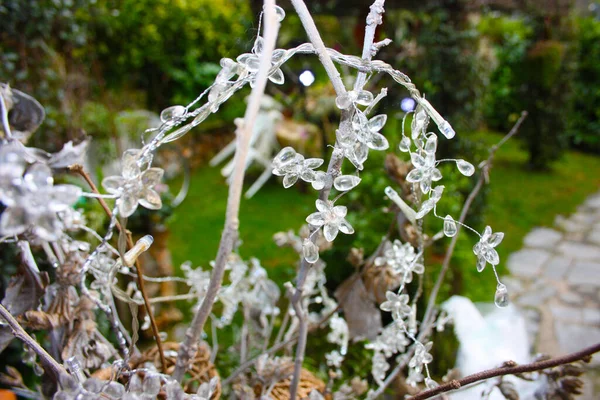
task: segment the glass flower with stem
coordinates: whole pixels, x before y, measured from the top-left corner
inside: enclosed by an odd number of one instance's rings
[[[380,132],[387,120],[387,115],[383,114],[378,115],[370,119],[361,111],[357,110],[353,117],[352,126],[356,139],[356,140],[374,150],[385,150],[390,147],[386,138]]]
[[[429,342],[424,345],[419,342],[415,342],[415,351],[413,356],[409,362],[409,368],[414,368],[418,374],[421,372],[424,365],[429,364],[433,359],[432,355],[429,352],[433,346],[433,342]]]
[[[383,302],[380,306],[380,309],[391,313],[394,320],[399,320],[406,316],[410,315],[411,311],[411,308],[408,304],[409,300],[409,296],[406,294],[397,294],[391,291],[386,291],[386,297],[387,301]]]
[[[345,217],[347,213],[347,208],[344,206],[334,206],[331,201],[325,201],[318,199],[316,202],[316,207],[318,211],[309,215],[306,220],[309,224],[318,227],[323,227],[324,235],[327,241],[332,242],[336,237],[340,231],[346,234],[350,234],[354,233],[353,227],[346,221]]]
[[[20,180],[16,174],[11,182],[12,190],[2,190],[0,200],[7,206],[0,218],[0,234],[5,235],[17,235],[24,232],[30,228],[32,232],[42,240],[53,241],[59,239],[63,232],[64,225],[57,214],[74,205],[81,195],[82,191],[78,186],[65,184],[54,185],[54,180],[50,169],[46,164],[36,163],[28,168],[24,176]],[[21,170],[23,165],[16,164],[15,170]]]
[[[436,166],[435,153],[433,152],[423,151],[422,153],[416,152],[411,153],[411,162],[415,168],[409,172],[406,178],[407,181],[413,183],[419,183],[421,191],[425,194],[431,191],[432,183],[441,180],[442,174]]]
[[[259,68],[260,62],[260,57],[263,51],[264,43],[263,38],[259,36],[255,42],[251,53],[246,53],[237,57],[236,61],[250,73],[255,75]],[[268,79],[276,84],[283,84],[285,80],[284,75],[281,68],[274,68],[270,73]],[[278,64],[286,55],[286,50],[280,49],[273,50],[271,61],[273,65]],[[250,81],[250,84],[253,88],[255,83],[255,78]]]
[[[148,168],[142,172],[141,168],[138,162],[142,153],[140,149],[130,149],[124,152],[122,159],[122,176],[108,176],[101,182],[107,192],[118,196],[117,204],[120,215],[125,218],[131,216],[135,211],[139,205],[152,210],[159,210],[162,206],[162,201],[159,194],[154,189],[155,185],[159,184],[164,173],[163,169],[154,167]]]
[[[492,230],[490,226],[486,226],[484,232],[479,241],[479,242],[474,245],[473,250],[474,253],[477,257],[477,269],[480,273],[484,269],[487,263],[489,263],[493,266],[498,265],[500,261],[499,256],[495,248],[500,244],[505,234],[501,232],[492,233]]]
[[[323,164],[324,160],[319,158],[311,158],[305,159],[304,156],[296,152],[293,148],[288,146],[281,150],[275,157],[273,161],[273,174],[279,176],[284,176],[283,183],[284,188],[288,188],[295,184],[299,178],[311,184],[317,190],[324,188],[326,175],[323,171],[314,171],[314,169],[319,167]]]

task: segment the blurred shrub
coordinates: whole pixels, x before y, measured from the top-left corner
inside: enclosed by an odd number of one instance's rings
[[[577,72],[574,77],[573,84],[573,106],[568,115],[568,130],[570,139],[575,146],[584,150],[600,153],[600,109],[598,105],[600,101],[600,22],[593,18],[580,18],[575,20],[577,27],[576,46]]]

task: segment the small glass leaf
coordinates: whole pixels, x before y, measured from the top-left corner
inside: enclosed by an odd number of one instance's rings
[[[497,291],[496,289],[494,301],[497,307],[502,308],[507,307],[509,303],[509,300],[508,291],[505,285],[501,283],[500,282],[497,286]]]
[[[337,177],[334,181],[334,186],[336,190],[341,191],[347,191],[352,189],[359,184],[361,180],[359,177],[352,175],[342,175]]]
[[[471,176],[474,174],[475,170],[474,166],[470,163],[464,160],[460,159],[461,160],[457,160],[457,167],[458,169],[461,173],[462,174],[466,176]]]
[[[426,153],[433,154],[436,152],[437,146],[437,137],[435,134],[431,134],[427,139],[424,149]]]
[[[294,161],[296,156],[296,151],[291,147],[289,146],[282,149],[275,157],[273,162],[276,168],[280,169],[285,166]]]
[[[448,237],[452,237],[456,235],[457,231],[457,227],[456,223],[453,218],[449,215],[447,215],[444,219],[444,223],[443,228],[444,234]]]

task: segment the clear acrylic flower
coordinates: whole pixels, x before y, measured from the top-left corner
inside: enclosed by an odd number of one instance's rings
[[[259,68],[260,62],[260,58],[263,52],[264,42],[263,38],[259,36],[256,41],[251,53],[246,53],[238,56],[236,60],[250,73],[255,75]],[[269,75],[269,80],[276,84],[283,84],[285,80],[284,75],[281,68],[275,68]],[[286,55],[286,50],[280,49],[273,50],[271,61],[272,65],[279,63]],[[252,87],[254,86],[255,78],[250,81]]]
[[[415,250],[410,243],[406,243],[402,244],[399,240],[395,240],[393,244],[387,246],[383,257],[377,257],[375,260],[375,265],[379,266],[387,264],[393,271],[397,275],[404,277],[404,283],[410,283],[413,277],[413,273],[420,274],[424,273],[424,266],[420,263],[417,262]]]
[[[35,235],[46,241],[56,241],[62,234],[64,226],[57,214],[72,206],[80,198],[81,190],[78,186],[64,184],[55,186],[50,168],[46,164],[36,163],[29,168],[22,179],[18,179],[17,174],[12,182],[13,189],[2,191],[2,202],[7,206],[0,218],[0,234],[5,235],[18,235],[30,228]],[[19,171],[22,166],[16,166]]]
[[[409,362],[409,368],[413,368],[419,373],[421,372],[423,365],[428,364],[433,360],[432,355],[428,352],[432,349],[433,342],[429,342],[424,345],[418,341],[415,345],[415,352],[413,356]]]
[[[425,154],[420,154],[414,151],[411,155],[411,162],[415,168],[409,172],[406,178],[407,181],[413,183],[419,183],[422,192],[426,194],[431,190],[432,185],[432,181],[438,181],[442,178],[442,174],[436,167],[435,153],[423,152]]]
[[[360,142],[366,144],[370,149],[377,150],[385,150],[390,147],[387,139],[383,135],[379,133],[387,121],[387,115],[383,114],[378,115],[370,119],[368,119],[364,113],[360,111],[357,111],[354,116],[352,123],[353,129],[356,135],[356,139]]]
[[[380,309],[392,313],[393,320],[400,320],[404,316],[408,316],[411,312],[411,308],[408,304],[409,300],[409,296],[405,294],[399,295],[391,291],[387,291],[386,294],[387,301],[383,302],[380,306]]]
[[[319,167],[323,164],[324,160],[319,158],[313,158],[305,159],[303,155],[296,153],[292,147],[286,147],[279,152],[275,157],[273,161],[273,174],[284,177],[283,182],[284,188],[288,188],[295,184],[299,178],[312,184],[315,189],[319,190],[323,188],[325,184],[325,173],[321,171],[314,171],[314,169]]]
[[[338,368],[340,368],[344,358],[340,352],[336,350],[333,350],[325,355],[326,361],[328,366]]]
[[[486,226],[483,234],[478,243],[474,244],[473,251],[477,258],[477,269],[480,273],[484,269],[487,262],[494,266],[500,263],[499,256],[495,248],[500,244],[505,234],[501,232],[493,233],[490,226]]]
[[[142,172],[138,162],[141,151],[136,149],[130,149],[123,154],[122,163],[122,176],[107,176],[102,182],[103,186],[108,193],[114,194],[119,196],[117,203],[120,215],[124,217],[128,217],[132,215],[139,205],[152,210],[159,210],[162,206],[162,201],[159,194],[154,189],[155,185],[159,184],[165,171],[160,168],[149,168]]]
[[[420,210],[417,212],[415,218],[420,219],[422,218],[432,210],[433,210],[441,198],[445,186],[441,185],[432,189],[430,193],[430,197],[422,203]]]
[[[385,356],[381,352],[375,351],[372,360],[372,375],[376,381],[381,382],[385,379],[386,373],[390,366]]]
[[[340,231],[346,234],[350,234],[354,233],[353,227],[346,221],[345,217],[347,213],[347,208],[344,206],[334,206],[331,201],[323,201],[319,199],[316,202],[316,207],[318,211],[309,215],[306,219],[308,223],[314,226],[319,227],[323,226],[324,234],[327,241],[332,242],[336,237]]]

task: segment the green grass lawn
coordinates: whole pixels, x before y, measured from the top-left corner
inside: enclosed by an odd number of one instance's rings
[[[555,216],[559,214],[566,215],[573,213],[586,197],[600,190],[600,157],[571,151],[565,153],[560,160],[552,164],[551,170],[544,172],[529,171],[526,166],[527,153],[515,137],[506,143],[498,150],[490,175],[490,190],[487,200],[487,207],[484,218],[486,223],[492,227],[494,231],[503,231],[505,235],[504,242],[497,248],[503,261],[512,252],[520,249],[524,237],[531,229],[537,226],[552,227]],[[501,139],[503,135],[492,133],[476,133],[473,137],[491,145]]]
[[[296,186],[285,190],[274,176],[270,181],[251,199],[242,198],[240,216],[240,238],[243,242],[239,252],[245,259],[256,257],[261,260],[263,266],[270,268],[275,277],[290,279],[294,272],[294,267],[297,257],[293,250],[276,246],[272,239],[274,233],[292,229],[296,231],[315,207],[315,192],[306,194],[300,192]],[[196,266],[208,267],[208,263],[216,257],[219,242],[224,223],[228,187],[220,173],[220,168],[212,168],[207,166],[194,171],[188,196],[176,210],[169,224],[171,228],[170,246],[176,267],[188,259]],[[256,177],[250,177],[250,182],[245,184],[246,190]]]

